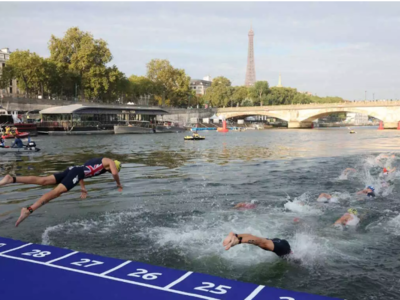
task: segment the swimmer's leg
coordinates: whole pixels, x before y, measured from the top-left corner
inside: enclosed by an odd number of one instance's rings
[[[62,194],[68,191],[66,187],[62,184],[59,184],[56,188],[49,192],[45,194],[37,201],[32,205],[30,207],[32,211],[32,212],[36,210],[50,201],[58,197]],[[27,208],[22,208],[21,211],[20,216],[17,221],[15,225],[16,227],[28,217],[31,213]]]
[[[23,176],[13,177],[9,175],[6,175],[0,182],[0,186],[8,184],[14,183],[14,177],[15,179],[15,183],[33,184],[42,185],[52,185],[56,184],[56,179],[54,175],[46,176],[47,177],[31,176]]]
[[[241,237],[241,243],[244,244],[250,244],[255,245],[265,250],[272,251],[274,250],[274,245],[272,241],[268,239],[264,238],[262,238],[249,234],[237,234],[238,238],[233,232],[230,232],[228,236],[224,239],[223,244],[223,245],[227,251],[228,250],[232,247],[238,244],[239,244],[239,240]]]

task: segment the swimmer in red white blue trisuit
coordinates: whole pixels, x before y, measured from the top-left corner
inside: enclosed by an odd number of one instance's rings
[[[277,238],[271,239],[258,237],[250,234],[237,234],[230,232],[228,236],[224,239],[223,244],[225,250],[229,250],[232,247],[238,244],[250,244],[255,245],[265,250],[273,252],[279,256],[283,258],[292,253],[290,245],[286,240]]]
[[[81,198],[84,199],[87,197],[87,191],[84,184],[84,179],[110,172],[112,174],[115,181],[117,183],[118,191],[122,192],[123,187],[122,187],[118,174],[121,168],[121,162],[107,158],[95,158],[86,162],[81,166],[76,166],[70,167],[63,172],[44,177],[32,176],[23,176],[13,177],[7,174],[0,182],[0,186],[13,183],[35,184],[42,185],[58,185],[53,190],[45,194],[37,201],[32,205],[26,208],[22,208],[20,216],[15,225],[16,227],[30,215],[34,211],[48,202],[58,197],[62,194],[70,190],[79,183],[81,187]]]

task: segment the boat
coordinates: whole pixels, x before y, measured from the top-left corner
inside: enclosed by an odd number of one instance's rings
[[[6,134],[3,130],[4,129],[0,129],[0,133],[3,137],[5,139],[11,139],[15,137],[15,135],[17,135],[21,138],[26,138],[31,134],[28,132],[19,132],[17,128],[16,127],[12,127],[10,130],[10,133]]]
[[[156,133],[178,133],[186,131],[186,128],[182,126],[178,126],[180,125],[172,122],[164,122],[161,124],[157,124],[156,127]]]
[[[147,121],[130,121],[125,125],[115,125],[114,128],[114,133],[117,134],[138,134],[155,133],[155,129],[151,123]]]
[[[148,126],[131,126],[137,129],[129,128],[128,123],[140,122],[155,123],[156,117],[169,113],[158,107],[141,107],[137,106],[109,105],[88,105],[74,104],[70,105],[49,108],[41,111],[42,121],[37,125],[39,134],[58,135],[75,135],[98,134],[143,133],[153,133],[154,131]]]
[[[35,152],[39,152],[40,150],[40,149],[35,147],[35,148],[26,147],[20,148],[12,148],[8,146],[4,147],[1,147],[0,145],[0,153],[18,152],[21,153]]]
[[[28,135],[33,136],[37,135],[37,125],[33,123],[29,123],[21,122],[22,117],[19,115],[14,114],[14,115],[7,113],[9,112],[1,107],[0,108],[0,128],[4,130],[8,126],[13,127],[13,130],[18,130],[22,135],[23,133],[22,137],[27,137]],[[6,136],[6,138],[12,138],[15,136]]]
[[[0,146],[0,153],[17,152],[39,152],[40,150],[40,149],[36,147],[36,143],[30,140],[30,138],[28,138],[28,144],[24,145],[24,147],[20,148],[12,148],[9,146],[4,146],[6,147]]]
[[[185,135],[184,140],[203,140],[206,138],[203,136],[201,136],[197,134],[192,135],[194,136],[186,136]]]

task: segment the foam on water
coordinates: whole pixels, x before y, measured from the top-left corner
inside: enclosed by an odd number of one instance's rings
[[[400,215],[397,216],[388,221],[388,229],[390,232],[391,233],[397,236],[400,236]]]
[[[323,212],[319,209],[313,207],[307,204],[306,205],[303,201],[297,200],[293,200],[295,201],[290,201],[284,204],[285,209],[289,210],[289,211],[297,213],[301,215],[321,215]]]
[[[130,223],[131,219],[136,217],[140,213],[131,211],[125,211],[127,212],[106,213],[100,216],[97,220],[91,219],[81,220],[72,222],[68,221],[64,223],[53,226],[47,227],[42,234],[42,244],[49,245],[51,244],[51,235],[53,234],[57,235],[61,234],[66,235],[84,235],[105,234],[111,232],[116,226]]]

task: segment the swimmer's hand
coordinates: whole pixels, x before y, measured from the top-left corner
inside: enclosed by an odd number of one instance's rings
[[[22,208],[21,211],[20,216],[17,221],[15,225],[16,227],[28,217],[29,217],[30,213],[28,209],[26,208]]]
[[[120,191],[121,193],[123,189],[122,185],[117,185],[119,193]]]
[[[230,232],[228,236],[224,239],[223,244],[223,245],[225,248],[225,250],[229,250],[232,247],[238,244],[239,242],[238,238],[237,238],[233,232]]]
[[[84,188],[81,189],[81,194],[80,198],[82,199],[86,199],[87,197],[88,192],[86,192],[88,191]]]

